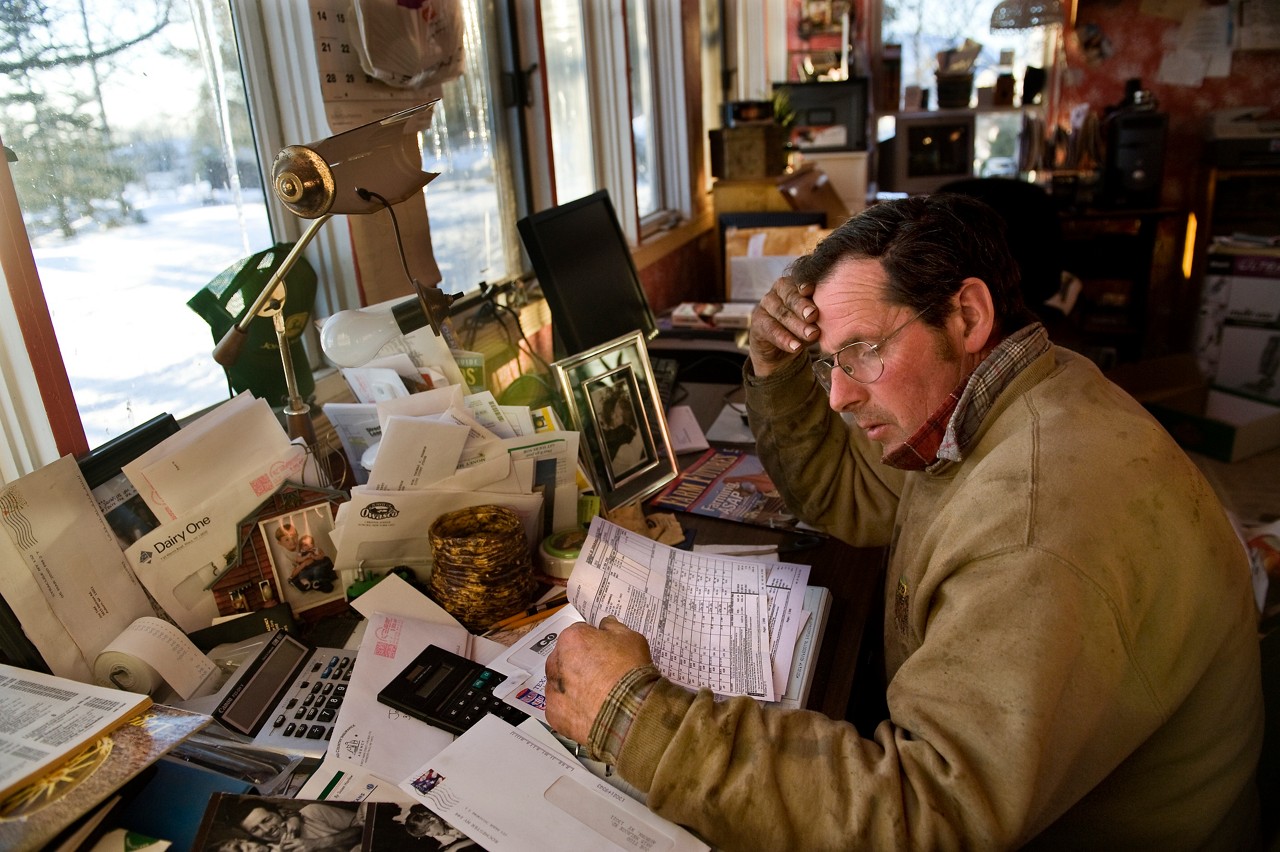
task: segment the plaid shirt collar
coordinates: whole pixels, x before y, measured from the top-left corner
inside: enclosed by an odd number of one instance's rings
[[[962,460],[995,400],[1017,375],[1050,347],[1049,336],[1041,323],[1033,323],[1015,332],[997,345],[955,389],[908,441],[882,458],[882,463],[902,470],[923,470],[940,460],[957,462]]]

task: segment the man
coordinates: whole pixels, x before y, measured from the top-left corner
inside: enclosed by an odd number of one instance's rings
[[[803,711],[765,710],[746,697],[717,702],[706,692],[694,695],[657,676],[643,638],[614,621],[566,629],[549,661],[548,723],[615,765],[623,778],[646,793],[649,807],[725,848],[897,848],[1238,849],[1247,846],[1258,808],[1253,780],[1262,726],[1256,622],[1242,547],[1204,478],[1149,415],[1080,356],[1053,346],[1022,305],[1016,271],[995,212],[971,198],[941,195],[879,204],[844,224],[775,284],[753,316],[745,392],[759,453],[799,517],[854,545],[889,545],[884,632],[889,718],[866,740],[850,725]],[[813,342],[826,354],[812,366],[805,350]]]

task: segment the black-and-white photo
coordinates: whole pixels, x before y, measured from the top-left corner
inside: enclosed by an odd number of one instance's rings
[[[633,372],[627,367],[590,382],[587,390],[611,482],[615,486],[625,480],[627,476],[653,461],[652,444],[637,406],[637,391]]]

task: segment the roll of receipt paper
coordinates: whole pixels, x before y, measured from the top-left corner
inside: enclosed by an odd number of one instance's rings
[[[158,618],[144,617],[136,620],[99,653],[94,662],[94,677],[99,685],[152,695],[166,684],[183,699],[190,698],[215,669],[215,664],[206,656],[175,626]]]

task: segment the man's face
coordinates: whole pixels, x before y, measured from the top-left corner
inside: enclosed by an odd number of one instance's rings
[[[836,411],[849,413],[869,439],[880,443],[886,454],[904,443],[944,401],[963,376],[957,340],[918,321],[908,323],[916,313],[906,307],[889,304],[884,298],[885,273],[878,260],[853,259],[842,261],[817,287],[813,299],[818,309],[819,345],[825,358],[852,341],[878,342],[902,326],[906,325],[877,351],[884,363],[883,375],[869,385],[857,382],[839,369],[832,370],[830,405]]]
[[[267,840],[276,841],[283,839],[286,832],[286,822],[278,813],[266,808],[259,807],[252,810],[242,823],[244,829],[256,837]]]
[[[278,539],[279,543],[287,550],[292,552],[297,550],[298,546],[298,536],[296,532],[288,529],[283,529]]]

